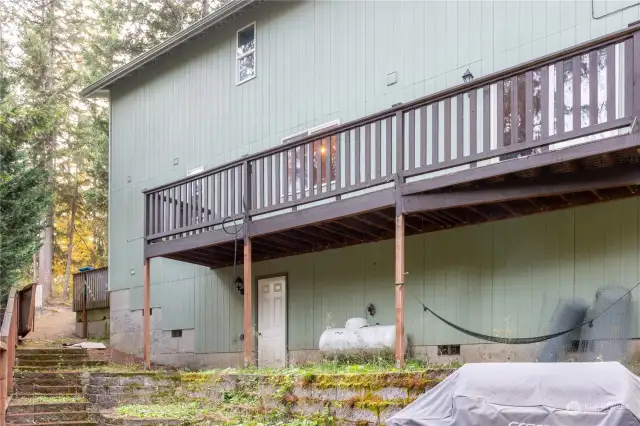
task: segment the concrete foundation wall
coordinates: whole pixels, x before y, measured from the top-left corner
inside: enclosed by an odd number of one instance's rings
[[[108,338],[110,335],[110,308],[101,308],[99,309],[94,309],[87,311],[87,318],[88,322],[87,331],[89,338]],[[82,312],[76,312],[75,334],[78,336],[83,336]]]
[[[410,347],[409,359],[419,360],[434,364],[468,363],[487,362],[537,362],[539,354],[545,342],[532,344],[516,345],[485,343],[486,344],[460,344],[460,355],[438,355],[438,345]],[[302,351],[289,351],[289,364],[302,364],[310,362],[320,362],[323,358],[323,354],[317,350],[306,350]],[[629,362],[636,363],[640,361],[640,340],[631,340],[628,345]],[[560,361],[587,361],[586,354],[577,352],[568,352],[560,355]]]
[[[232,367],[237,367],[243,365],[243,354],[238,352],[203,354],[195,353],[194,344],[195,338],[194,329],[181,329],[182,337],[172,337],[172,330],[162,330],[162,322],[163,308],[153,307],[151,318],[151,362],[159,364],[181,366],[198,369]],[[111,291],[111,315],[110,346],[119,351],[141,357],[143,356],[143,318],[141,309],[131,310],[130,299],[130,290]]]

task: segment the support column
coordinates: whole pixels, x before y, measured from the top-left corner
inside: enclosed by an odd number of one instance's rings
[[[82,318],[82,322],[83,338],[88,339],[88,329],[87,306],[87,280],[86,273],[83,277],[83,299]]]
[[[404,283],[405,271],[404,265],[405,261],[404,256],[405,243],[404,239],[405,235],[404,216],[400,215],[396,217],[395,240],[395,313],[396,338],[395,355],[397,368],[404,368],[405,354],[404,325],[404,298],[405,292]]]
[[[254,365],[253,345],[254,341],[254,336],[252,324],[252,262],[251,239],[245,236],[244,249],[244,311],[243,322],[244,344],[244,362],[245,366]]]
[[[151,368],[150,353],[150,317],[151,313],[150,304],[150,258],[145,258],[143,275],[144,279],[143,296],[143,328],[144,350],[144,364],[147,369]]]
[[[0,407],[6,407],[6,397],[9,395],[7,379],[8,379],[8,364],[9,352],[6,350],[0,350]],[[0,412],[0,425],[5,425],[6,416],[6,412],[3,408]]]

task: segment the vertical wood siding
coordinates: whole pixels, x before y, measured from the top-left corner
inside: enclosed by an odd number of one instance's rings
[[[486,334],[525,337],[541,334],[559,298],[581,298],[591,303],[597,289],[603,286],[634,286],[640,279],[639,267],[640,251],[639,246],[640,198],[636,198],[410,237],[406,241],[406,331],[414,345],[461,344],[478,341],[450,328],[422,310],[416,296],[448,319],[464,327]],[[328,327],[342,327],[349,317],[367,317],[370,323],[394,324],[393,241],[381,242],[257,263],[253,266],[257,277],[282,273],[288,275],[288,344],[290,350],[317,349],[320,334]],[[242,350],[237,338],[242,331],[242,297],[235,291],[230,267],[198,278],[196,297],[196,352],[225,352]],[[377,312],[373,318],[367,316],[366,307],[370,302],[376,306]],[[634,318],[634,336],[638,337],[638,318]],[[633,299],[637,306],[640,293],[636,289]]]
[[[604,286],[633,287],[640,279],[639,269],[638,224],[640,217],[640,199],[631,199],[434,233],[407,238],[406,255],[406,331],[414,345],[474,343],[478,341],[452,329],[428,314],[424,314],[415,296],[450,320],[462,326],[485,334],[527,337],[542,333],[559,298],[581,298],[591,303],[597,289]],[[368,317],[369,323],[394,324],[393,241],[386,241],[256,264],[258,268],[270,274],[285,273],[289,274],[289,346],[291,350],[317,348],[320,334],[328,327],[342,327],[349,317],[367,317],[366,306],[372,302],[378,310],[374,318]],[[634,321],[634,337],[638,335],[638,317]],[[637,306],[640,293],[636,289],[633,299]]]
[[[622,28],[640,18],[640,6],[594,21],[588,2],[579,0],[529,1],[333,1],[311,0],[296,2],[266,2],[182,48],[142,73],[133,75],[112,89],[110,192],[110,291],[142,287],[143,190],[185,176],[188,170],[200,166],[208,168],[278,144],[283,137],[337,118],[344,122],[460,83],[466,68],[478,77]],[[556,235],[570,232],[563,226],[553,232],[532,217],[530,226],[538,226],[555,244],[534,233],[525,237],[533,253],[545,262],[544,272],[532,266],[513,230],[501,224],[491,232],[482,227],[410,239],[410,245],[425,238],[437,240],[443,249],[420,245],[414,250],[407,249],[407,265],[437,265],[432,257],[454,251],[457,232],[487,233],[497,242],[489,252],[475,240],[459,248],[475,256],[471,265],[452,265],[450,270],[430,269],[423,274],[433,278],[417,290],[444,303],[447,314],[475,317],[465,309],[465,298],[453,300],[477,279],[482,285],[469,288],[482,298],[482,331],[504,328],[507,317],[521,333],[539,326],[535,315],[524,318],[519,309],[504,301],[514,278],[529,273],[529,281],[541,284],[534,290],[518,281],[518,292],[540,298],[539,286],[556,286],[579,273],[595,287],[596,275],[608,280],[616,266],[608,260],[602,271],[584,272],[569,262],[569,254],[577,256],[576,265],[583,265],[599,252],[572,252],[575,241],[561,240]],[[360,271],[339,281],[320,266],[346,260],[332,252],[303,258],[311,269],[296,265],[290,274],[304,277],[312,273],[317,287],[291,290],[290,298],[300,297],[305,310],[314,303],[313,323],[308,317],[292,326],[290,341],[291,349],[315,346],[321,329],[330,323],[341,325],[346,316],[362,311],[371,300],[386,301],[392,280],[391,250],[384,244],[349,249],[349,256],[360,256]],[[241,350],[235,336],[241,332],[240,310],[242,305],[235,290],[222,289],[220,274],[230,274],[167,260],[153,260],[152,265],[152,294],[189,282],[194,292],[169,291],[165,302],[187,307],[192,299],[197,352]],[[255,20],[257,24],[257,78],[245,84],[235,86],[235,36],[237,29]],[[416,341],[448,341],[460,338],[408,312],[408,332],[421,335]],[[175,328],[187,321],[177,314],[164,316],[165,300],[156,301],[163,309],[163,327]],[[628,3],[595,0],[596,15],[609,12]],[[599,235],[608,251],[614,249],[617,240]],[[387,87],[386,78],[389,72],[398,72],[398,83]],[[427,260],[412,259],[415,251],[434,254]],[[380,311],[381,323],[393,319]],[[264,268],[277,271],[277,260]],[[630,271],[628,258],[620,267]],[[350,258],[348,270],[359,261]],[[573,218],[576,224],[592,220]],[[407,283],[418,279],[410,273]]]

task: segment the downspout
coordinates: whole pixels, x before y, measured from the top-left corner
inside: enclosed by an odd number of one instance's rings
[[[107,265],[110,266],[109,264],[111,259],[111,237],[110,233],[111,227],[111,179],[112,175],[111,171],[112,165],[112,123],[113,119],[112,96],[112,90],[109,90],[109,106],[108,143],[108,196],[107,219]],[[112,268],[108,268],[107,279],[107,292],[110,292],[110,287]]]

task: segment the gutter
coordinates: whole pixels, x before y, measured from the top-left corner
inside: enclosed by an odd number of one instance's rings
[[[222,7],[215,12],[203,18],[187,28],[177,33],[121,67],[106,75],[90,85],[81,90],[79,93],[81,97],[103,97],[107,88],[118,80],[128,75],[173,49],[179,45],[184,43],[253,3],[258,0],[232,0],[226,5]]]

